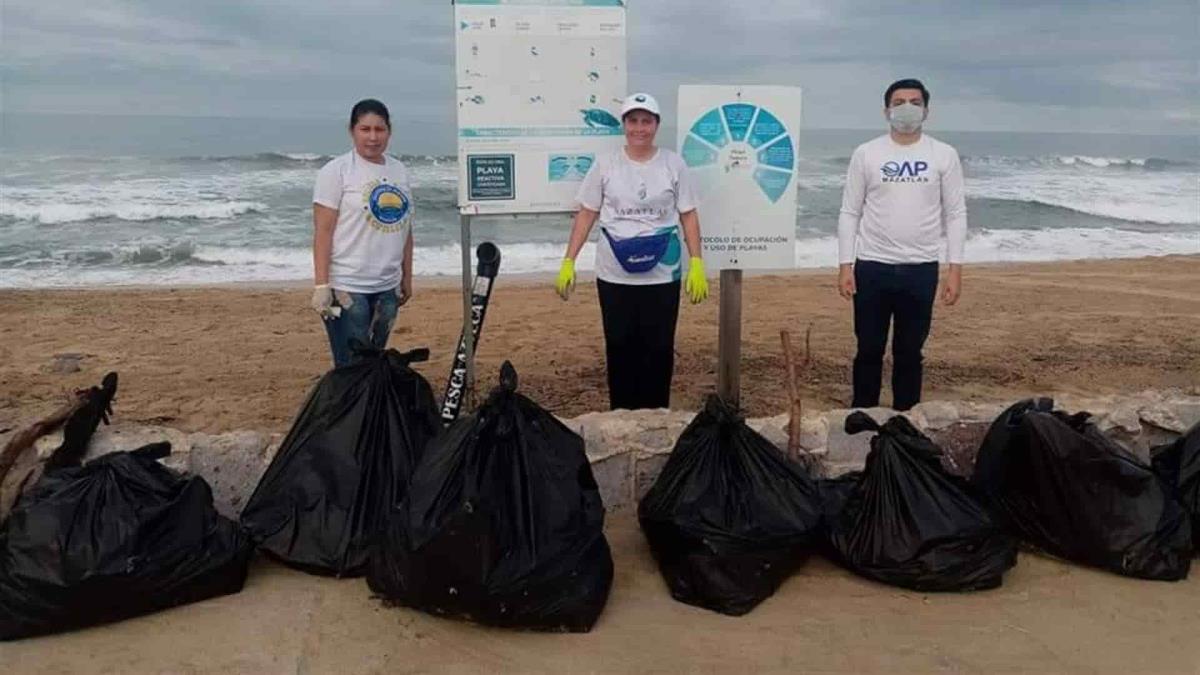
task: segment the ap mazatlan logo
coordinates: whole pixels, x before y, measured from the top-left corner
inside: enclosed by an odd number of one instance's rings
[[[929,177],[922,175],[928,170],[929,164],[923,161],[906,161],[902,162],[890,161],[882,164],[881,171],[883,182],[929,182]]]

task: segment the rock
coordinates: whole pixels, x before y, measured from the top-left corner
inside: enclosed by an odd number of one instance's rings
[[[826,461],[834,465],[848,464],[862,467],[870,450],[870,441],[874,434],[865,432],[853,435],[847,434],[845,430],[845,420],[854,410],[833,410],[826,414],[828,428]],[[880,424],[884,423],[898,413],[888,408],[872,408],[863,410]]]
[[[983,440],[991,425],[984,422],[974,422],[972,423],[957,423],[943,428],[928,430],[927,434],[943,451],[942,465],[951,473],[964,477],[970,476],[973,471],[975,460]]]
[[[801,448],[809,454],[823,456],[827,455],[828,422],[824,414],[810,418],[806,416],[802,421],[800,441]]]
[[[693,413],[663,410],[642,410],[638,411],[616,411],[586,414],[577,418],[586,446],[588,455],[593,461],[607,456],[629,452],[669,452],[687,425],[695,417]]]
[[[1101,431],[1111,435],[1117,432],[1134,436],[1140,433],[1142,428],[1139,412],[1134,406],[1126,404],[1118,404],[1106,413],[1096,416],[1092,420]]]
[[[1200,423],[1200,397],[1195,398],[1180,398],[1168,402],[1167,407],[1172,410],[1176,418],[1188,429]]]
[[[1184,423],[1176,414],[1174,407],[1166,404],[1155,404],[1142,407],[1135,412],[1140,422],[1148,423],[1162,429],[1181,434],[1185,433],[1190,425]]]
[[[1013,401],[1008,403],[989,403],[965,402],[958,405],[959,417],[959,421],[966,423],[981,422],[992,423],[1011,405],[1017,401]]]
[[[591,463],[592,472],[597,482],[604,506],[610,510],[630,506],[634,501],[634,493],[632,463],[632,455],[628,453],[616,453]]]
[[[212,489],[216,508],[221,514],[235,518],[253,492],[270,461],[266,454],[272,438],[266,434],[253,431],[238,431],[219,435],[194,434],[190,437],[191,447],[189,467],[190,472],[205,479]]]
[[[81,362],[83,358],[82,354],[68,353],[70,354],[55,354],[52,361],[47,368],[48,371],[55,374],[71,374],[81,371]]]
[[[959,409],[954,403],[943,401],[930,401],[921,403],[914,407],[913,412],[918,413],[924,418],[924,429],[939,429],[947,427],[958,422],[960,417]]]
[[[746,419],[746,423],[749,427],[761,435],[779,449],[786,452],[788,444],[788,432],[789,414],[784,414],[769,418]]]
[[[634,499],[639,502],[654,484],[668,460],[669,454],[649,454],[635,458],[634,474]]]
[[[828,462],[823,465],[824,475],[822,478],[837,478],[847,473],[864,470],[864,462]]]
[[[788,446],[788,428],[790,415],[784,414],[769,418],[755,418],[746,420],[748,426],[764,437],[779,449],[786,453]],[[824,415],[806,415],[802,419],[801,424],[800,447],[807,450],[826,447],[827,425]]]

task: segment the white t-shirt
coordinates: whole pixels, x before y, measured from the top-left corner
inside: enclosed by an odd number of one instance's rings
[[[398,159],[385,155],[385,165],[366,161],[353,150],[328,162],[319,170],[313,194],[313,202],[337,210],[338,216],[334,233],[329,282],[332,288],[357,293],[376,293],[391,290],[400,285],[403,275],[402,265],[404,250],[411,232],[413,208],[409,178],[405,166]]]
[[[967,226],[962,167],[957,151],[951,146],[924,134],[916,143],[906,146],[897,143],[886,134],[859,146],[853,153],[847,174],[838,226],[840,263],[852,263],[856,258],[892,264],[938,262],[943,235],[946,241],[946,262],[962,263]]]
[[[598,239],[595,268],[597,277],[608,282],[635,285],[661,284],[680,280],[682,250],[679,233],[679,214],[694,210],[698,205],[696,190],[685,162],[676,152],[660,148],[653,157],[644,163],[630,160],[622,148],[600,156],[590,169],[579,188],[576,200],[582,207],[599,212],[598,225],[617,239],[670,232],[671,240],[666,253],[655,267],[645,272],[629,273],[620,265],[607,237],[601,232]]]

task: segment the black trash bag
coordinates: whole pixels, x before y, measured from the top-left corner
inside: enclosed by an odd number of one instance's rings
[[[818,541],[821,511],[817,487],[803,467],[788,460],[774,445],[749,427],[737,410],[711,395],[704,408],[682,433],[657,480],[639,504],[638,520],[674,599],[735,617],[747,613],[768,597],[802,564]]]
[[[265,553],[286,564],[311,573],[344,577],[361,576],[386,514],[406,493],[408,482],[428,440],[441,431],[437,407],[428,381],[408,365],[428,358],[427,348],[405,353],[359,349],[357,362],[329,371],[314,388],[280,448],[242,512],[240,521]]]
[[[875,432],[864,471],[821,483],[828,541],[834,558],[853,572],[884,583],[924,592],[984,590],[1001,586],[1003,574],[1016,564],[1017,542],[993,520],[985,504],[966,481],[947,472],[941,464],[942,450],[902,416],[895,416],[881,426],[865,413],[855,412],[844,421],[847,433]]]
[[[429,445],[405,500],[392,514],[378,550],[374,554],[366,577],[371,590],[388,602],[491,625],[535,630],[585,632],[591,629],[607,601],[613,574],[611,553],[603,532],[604,507],[580,437],[529,399],[517,393],[517,376],[507,361],[501,369],[501,385],[474,414],[461,418]]]
[[[1180,580],[1188,575],[1192,548],[1190,519],[1167,485],[1149,467],[1136,460],[1088,421],[1088,412],[1071,415],[1053,410],[1052,399],[1025,400],[1010,407],[993,423],[981,447],[972,481],[986,494],[1002,524],[1014,534],[1051,555],[1133,577],[1156,580]]]
[[[46,464],[47,471],[81,464],[91,439],[101,422],[109,424],[112,411],[112,402],[117,390],[118,382],[118,374],[113,371],[105,375],[100,386],[90,387],[85,395],[85,403],[65,421],[63,431],[64,437],[62,443],[51,455]]]
[[[1174,488],[1175,495],[1189,514],[1192,525],[1192,541],[1195,552],[1200,555],[1200,423],[1196,423],[1188,432],[1172,443],[1156,447],[1152,451],[1152,466],[1155,471],[1166,483]]]
[[[158,443],[130,452],[109,453],[82,466],[48,471],[30,491],[24,494],[0,531],[0,639],[16,639],[115,621],[242,590],[254,546],[236,524],[215,512],[210,486],[200,477],[180,475],[156,461],[170,453],[169,443]]]

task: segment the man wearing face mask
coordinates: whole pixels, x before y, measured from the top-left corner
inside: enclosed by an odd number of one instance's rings
[[[929,333],[939,277],[938,260],[944,243],[948,268],[941,295],[945,305],[954,305],[960,296],[963,253],[967,225],[962,168],[956,149],[921,132],[929,110],[930,93],[918,79],[904,79],[889,85],[884,96],[884,111],[891,132],[861,145],[852,153],[838,222],[840,295],[852,301],[857,350],[853,365],[853,408],[879,406],[883,359],[890,327],[893,333],[893,409],[906,411],[921,401],[923,348]]]

